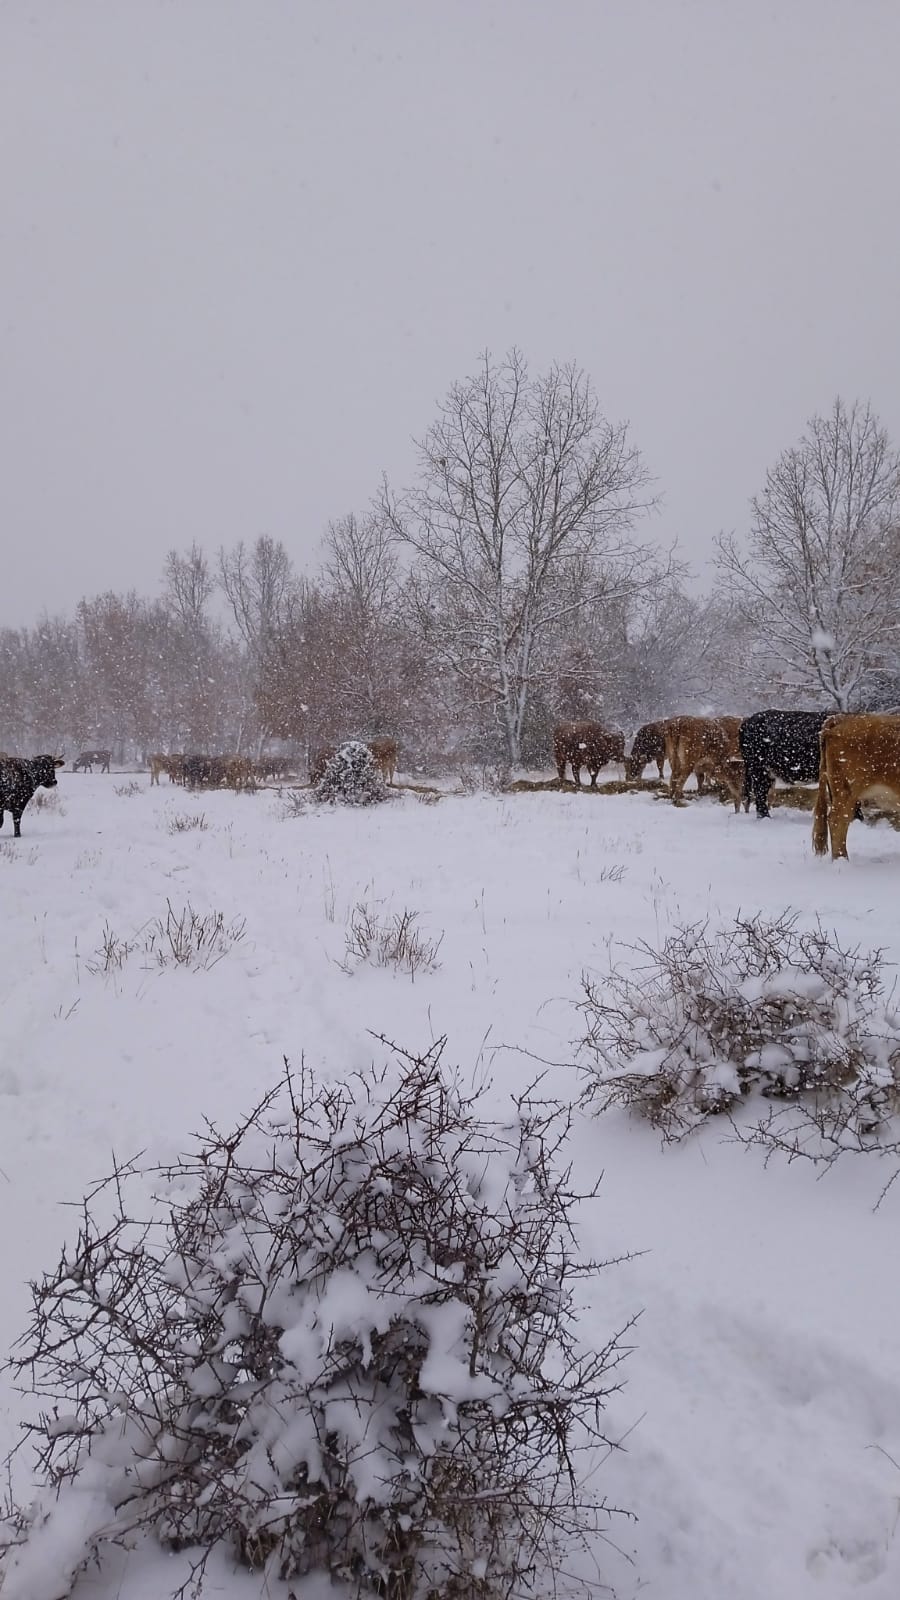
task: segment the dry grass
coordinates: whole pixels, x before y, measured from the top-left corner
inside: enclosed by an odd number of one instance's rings
[[[0,840],[0,860],[17,861],[24,861],[29,865],[34,865],[38,858],[38,850],[33,847],[23,852],[21,845],[21,840],[11,840]]]
[[[279,788],[277,792],[281,805],[281,816],[286,819],[301,817],[308,815],[313,801],[311,784],[304,787]]]
[[[587,794],[614,795],[637,792],[652,792],[667,787],[666,781],[656,778],[629,782],[623,779],[612,779],[605,782],[601,781],[593,788],[584,784],[580,786],[580,792]],[[560,792],[560,786],[557,778],[543,780],[515,780],[509,786],[509,792],[517,793]],[[576,792],[575,784],[567,780],[563,787],[563,792]]]
[[[162,970],[168,968],[186,968],[193,971],[210,970],[244,937],[245,924],[243,919],[236,919],[227,925],[222,912],[198,913],[189,903],[178,912],[167,901],[167,915],[150,921],[131,938],[122,938],[106,923],[104,927],[100,945],[87,963],[87,970],[95,975],[107,975],[121,971],[133,954],[141,953],[145,970]]]
[[[168,823],[168,832],[172,835],[179,834],[194,830],[205,831],[208,826],[205,813],[190,814],[186,813],[178,813],[171,817]]]
[[[125,784],[114,786],[114,793],[120,797],[132,797],[143,792],[143,786],[134,780]]]
[[[411,793],[424,803],[434,803],[444,797],[444,791],[428,785],[410,783],[395,783],[392,788]]]
[[[31,804],[34,809],[51,813],[60,816],[65,816],[66,812],[59,792],[55,789],[50,790],[39,788],[34,793]]]
[[[792,784],[775,789],[770,796],[770,807],[784,806],[808,811],[812,811],[815,805],[817,793],[817,786],[809,786],[797,784]]]
[[[594,789],[582,784],[580,793],[606,796],[643,792],[654,793],[660,800],[668,801],[670,795],[668,779],[649,778],[633,782],[622,779],[600,781]],[[811,812],[815,806],[817,787],[813,785],[790,784],[776,787],[770,797],[770,807],[784,807]],[[561,792],[557,778],[542,780],[517,780],[510,784],[510,793],[526,793]],[[730,807],[733,803],[730,796],[720,797],[714,789],[708,790],[701,797],[694,788],[685,792],[680,803],[686,804],[705,799],[719,799],[722,804]],[[871,807],[867,813],[867,821],[887,820],[900,831],[900,817]],[[567,779],[562,792],[575,793],[575,785]]]
[[[343,969],[351,974],[364,961],[379,967],[391,966],[414,979],[419,971],[432,972],[439,966],[438,957],[443,935],[434,941],[424,937],[417,929],[418,913],[406,909],[381,918],[377,909],[361,902],[355,907],[347,927],[345,943],[346,951]]]

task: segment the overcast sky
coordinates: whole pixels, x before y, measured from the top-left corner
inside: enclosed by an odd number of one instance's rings
[[[301,566],[311,561],[327,519],[366,506],[384,470],[398,486],[414,472],[414,448],[451,381],[472,371],[480,351],[519,345],[534,369],[573,358],[590,372],[608,416],[628,418],[664,501],[647,535],[678,544],[701,572],[717,530],[746,527],[747,503],[773,459],[836,394],[868,397],[900,443],[900,0],[439,0],[2,0],[0,21],[0,624],[23,624],[106,587],[156,593],[165,550],[198,540],[212,548],[264,532],[284,540]]]

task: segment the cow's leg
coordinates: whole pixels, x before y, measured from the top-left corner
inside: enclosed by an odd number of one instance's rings
[[[581,788],[580,772],[581,774],[581,764],[577,762],[573,759],[571,763],[574,783],[577,788]]]
[[[664,778],[664,758],[657,760],[658,774],[660,781]]]
[[[0,808],[0,829],[3,825],[4,815],[4,811]]]
[[[854,794],[851,784],[847,782],[839,764],[836,772],[830,763],[828,773],[828,798],[827,817],[832,859],[848,858],[847,837],[850,823],[853,819],[858,801],[858,794]]]
[[[559,787],[563,788],[565,784],[565,761],[556,761]]]
[[[589,769],[590,787],[592,788],[596,788],[597,780],[599,772],[599,768]]]
[[[14,837],[19,838],[21,835],[20,825],[22,812],[21,810],[17,811],[13,810],[12,813],[14,825]]]
[[[853,812],[852,803],[846,803],[843,798],[838,799],[832,796],[828,817],[832,859],[848,858],[847,843],[847,836]]]
[[[757,764],[752,767],[748,763],[747,774],[747,781],[748,789],[755,802],[757,817],[764,818],[769,816],[768,796],[771,784],[770,775],[766,769]]]

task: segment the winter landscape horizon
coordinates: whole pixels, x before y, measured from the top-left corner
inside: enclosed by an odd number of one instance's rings
[[[900,1290],[889,1265],[900,1209],[900,424],[893,345],[900,224],[894,193],[900,8],[805,0],[759,12],[712,0],[538,3],[311,0],[299,7],[198,0],[186,7],[13,0],[0,12],[0,178],[4,192],[0,641],[0,1325],[0,1600],[844,1600],[900,1593]]]

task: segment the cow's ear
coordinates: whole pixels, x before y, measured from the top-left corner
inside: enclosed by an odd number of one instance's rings
[[[54,759],[54,767],[61,767],[65,765],[65,758],[58,757]]]

